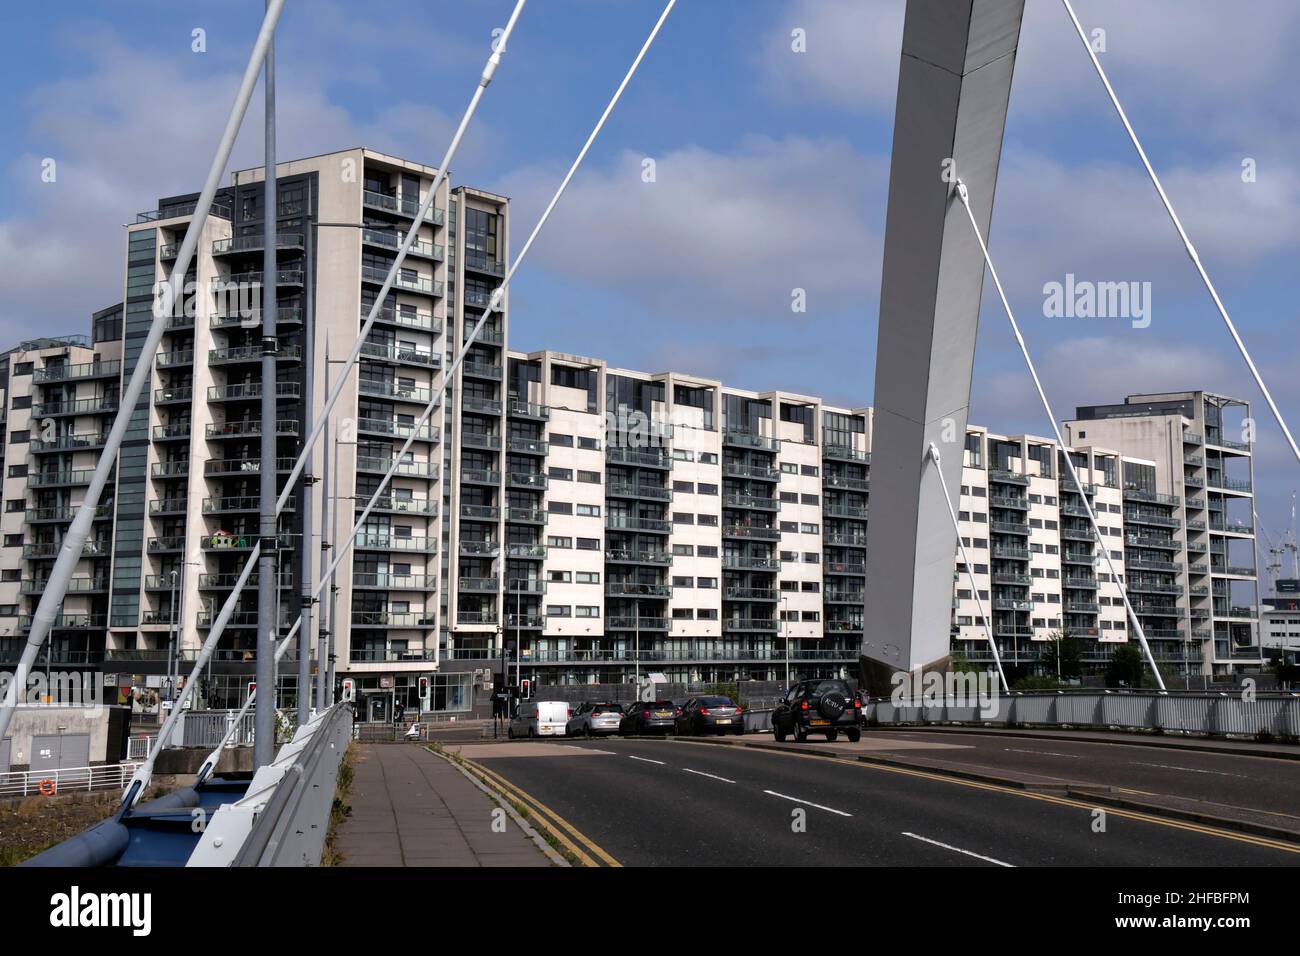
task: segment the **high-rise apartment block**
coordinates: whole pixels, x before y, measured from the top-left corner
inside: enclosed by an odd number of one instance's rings
[[[872,411],[829,406],[813,395],[745,391],[687,373],[640,373],[569,353],[508,351],[508,297],[474,341],[428,425],[416,426],[504,275],[510,240],[506,198],[445,181],[429,215],[416,218],[436,170],[362,148],[280,164],[278,178],[276,421],[261,419],[262,171],[239,171],[218,195],[152,369],[152,387],[133,411],[127,438],[44,661],[123,674],[186,673],[256,540],[260,468],[287,474],[407,234],[418,235],[342,390],[309,474],[279,519],[279,623],[286,630],[323,566],[396,459],[398,467],[314,613],[333,631],[336,676],[352,677],[371,717],[386,715],[394,700],[419,709],[418,678],[428,676],[433,690],[423,709],[467,710],[505,654],[521,675],[540,683],[609,683],[656,671],[677,682],[852,673],[862,639]],[[953,605],[953,645],[974,661],[991,657],[973,591],[978,589],[1005,661],[1028,668],[1057,633],[1083,639],[1085,670],[1099,671],[1113,646],[1135,636],[1100,550],[1109,551],[1158,658],[1173,668],[1214,675],[1257,660],[1250,451],[1223,416],[1244,404],[1197,391],[1078,410],[1064,453],[1052,440],[967,429],[960,519],[977,585],[959,567]],[[94,315],[92,336],[27,341],[3,357],[4,507],[0,519],[0,658],[13,660],[154,316],[155,285],[168,278],[197,197],[169,197],[127,228],[123,303]],[[204,682],[207,704],[229,707],[246,695],[256,647],[256,588],[246,588]],[[1071,454],[1104,531],[1097,541],[1061,456]],[[274,427],[277,461],[260,461],[260,434]],[[313,583],[300,580],[304,545],[314,561]],[[311,527],[302,527],[302,495],[313,495]],[[281,697],[293,693],[293,667],[283,668]],[[315,363],[312,394],[305,393],[305,362]]]

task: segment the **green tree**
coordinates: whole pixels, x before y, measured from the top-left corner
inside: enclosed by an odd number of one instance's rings
[[[1124,686],[1136,688],[1142,686],[1144,666],[1143,656],[1138,647],[1130,642],[1116,646],[1107,665],[1106,674],[1107,684],[1113,687]]]
[[[1045,675],[1062,680],[1076,679],[1082,675],[1082,655],[1078,640],[1058,630],[1051,633],[1043,651],[1041,659]]]

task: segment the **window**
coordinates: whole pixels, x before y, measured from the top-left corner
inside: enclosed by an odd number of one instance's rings
[[[689,576],[672,576],[672,583],[674,587],[687,588],[694,587],[693,578]]]
[[[601,477],[600,473],[595,471],[579,470],[577,473],[577,480],[580,482],[595,484],[601,484]]]
[[[812,465],[801,465],[800,470],[802,475],[807,476],[815,477],[819,476],[819,470],[818,466]]]
[[[803,559],[804,563],[813,564],[820,564],[820,553],[807,552],[803,554]]]
[[[793,522],[783,521],[779,523],[779,528],[782,533],[798,533],[799,529],[799,525],[798,522]]]
[[[718,464],[719,459],[717,453],[709,452],[702,452],[699,454],[698,461],[702,464],[709,464],[714,465]]]
[[[568,583],[570,580],[570,572],[563,570],[549,570],[547,577],[548,581],[556,583]]]
[[[820,586],[819,582],[813,581],[807,581],[805,582],[801,582],[800,590],[804,593],[818,593],[820,590]]]
[[[780,492],[780,501],[783,503],[798,503],[799,499],[798,494],[793,492]]]
[[[685,481],[675,480],[672,487],[674,492],[689,493],[694,493],[695,489],[694,483],[690,481]]]
[[[8,477],[12,478],[21,477],[27,477],[28,473],[28,467],[25,463],[18,465],[11,465],[8,469]]]
[[[576,507],[576,513],[578,516],[599,517],[601,514],[601,506],[588,504],[578,504]]]
[[[719,611],[715,608],[709,608],[705,609],[699,609],[696,615],[698,620],[718,620],[719,616]]]
[[[560,434],[552,433],[549,437],[550,444],[554,446],[569,447],[573,447],[574,443],[574,439],[572,435],[566,434]]]
[[[581,584],[600,584],[600,572],[586,571],[579,571],[575,573],[575,582]]]
[[[599,539],[580,537],[576,539],[577,549],[582,550],[589,550],[596,551],[600,550],[600,543]]]
[[[13,367],[13,376],[31,375],[33,373],[34,365],[33,361],[15,363]]]
[[[28,409],[32,407],[32,395],[17,395],[13,397],[12,406],[15,409]]]
[[[573,512],[573,503],[557,501],[550,501],[548,504],[548,512],[554,514],[571,515]]]
[[[7,582],[19,581],[21,577],[21,569],[15,569],[4,569],[0,574],[0,580]]]
[[[573,480],[573,469],[554,467],[548,468],[548,476],[553,480],[560,480],[569,481]]]
[[[707,545],[700,545],[697,550],[698,556],[704,558],[714,558],[718,556],[718,550],[717,546]]]
[[[698,577],[696,583],[698,588],[715,589],[718,587],[718,579],[715,577]]]
[[[695,553],[695,546],[688,544],[673,544],[671,553],[675,556],[693,556]]]
[[[600,618],[600,610],[598,606],[581,606],[576,606],[576,611],[575,616],[579,618]]]
[[[3,547],[21,547],[23,543],[23,536],[20,532],[15,534],[8,534],[4,535],[3,542]]]
[[[695,514],[678,512],[673,512],[673,523],[687,525],[695,523]]]
[[[563,536],[548,536],[548,548],[570,549],[573,547],[572,538]]]
[[[807,534],[820,534],[820,527],[818,524],[810,523],[801,523],[800,528],[801,532]]]
[[[718,527],[718,516],[710,514],[700,514],[697,518],[697,522],[699,526]]]
[[[6,502],[6,511],[10,513],[25,511],[25,499],[13,499]]]
[[[578,447],[582,449],[593,450],[599,450],[601,446],[598,438],[580,436],[578,439]]]
[[[719,492],[718,485],[710,483],[699,483],[696,487],[697,493],[703,495],[717,495]]]
[[[571,616],[571,606],[563,605],[551,605],[547,607],[547,617],[567,618]]]
[[[799,472],[799,467],[797,463],[785,462],[780,462],[780,468],[781,472],[787,474],[793,474],[797,475]]]
[[[692,451],[687,449],[673,449],[672,454],[672,459],[680,461],[685,461],[689,462],[694,460],[694,456]]]
[[[672,616],[674,620],[689,620],[694,619],[694,610],[685,608],[674,608],[672,612]]]

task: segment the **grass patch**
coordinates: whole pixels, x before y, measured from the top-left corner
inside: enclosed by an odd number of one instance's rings
[[[352,760],[355,754],[355,743],[350,743],[340,762],[336,791],[331,807],[329,825],[320,865],[330,867],[342,865],[343,857],[337,846],[338,831],[351,812],[351,807],[346,801],[354,780],[355,773]]]

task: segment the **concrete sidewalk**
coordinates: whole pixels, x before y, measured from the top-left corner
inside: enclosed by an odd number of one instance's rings
[[[337,840],[343,866],[472,866],[531,867],[553,865],[551,860],[508,814],[503,829],[493,830],[495,802],[449,762],[416,744],[361,744],[357,746],[353,785],[348,798],[352,812],[340,827]]]

